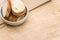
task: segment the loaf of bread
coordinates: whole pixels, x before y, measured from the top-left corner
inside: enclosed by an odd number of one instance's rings
[[[10,13],[11,9],[10,3],[6,0],[5,1],[3,7],[2,5],[3,11],[2,13],[3,17],[8,17]]]
[[[19,17],[24,14],[25,8],[25,7],[24,3],[20,0],[10,0],[11,4],[12,11],[13,15],[16,15],[14,16]]]

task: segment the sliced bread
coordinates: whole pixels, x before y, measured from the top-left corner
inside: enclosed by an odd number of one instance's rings
[[[23,12],[25,11],[25,7],[24,3],[20,0],[10,0],[11,2],[12,11],[13,15],[16,15],[14,16],[19,17],[24,14]]]
[[[3,14],[2,12],[3,17],[8,17],[10,13],[11,7],[8,1],[6,0],[5,1],[2,7],[3,9]]]

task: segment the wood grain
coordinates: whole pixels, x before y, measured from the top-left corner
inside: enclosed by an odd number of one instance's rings
[[[15,26],[3,25],[4,28],[0,29],[0,40],[60,40],[60,0],[51,0],[53,1],[43,6],[38,8],[35,10],[30,12],[29,15],[29,16],[25,23],[22,24],[18,26]]]
[[[21,0],[26,4],[24,5],[28,6],[28,10],[32,10],[36,7],[40,5],[42,5],[46,2],[51,1],[49,0]]]

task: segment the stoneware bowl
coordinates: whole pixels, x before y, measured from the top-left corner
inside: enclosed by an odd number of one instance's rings
[[[19,25],[26,21],[26,20],[28,16],[28,10],[26,6],[26,14],[24,18],[16,22],[12,22],[5,19],[2,15],[1,6],[0,9],[0,16],[3,21],[7,24],[12,25]]]

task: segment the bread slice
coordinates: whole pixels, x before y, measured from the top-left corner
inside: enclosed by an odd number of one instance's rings
[[[10,15],[8,19],[8,20],[12,22],[16,22],[17,21],[17,17],[13,16],[15,15]]]
[[[17,17],[12,14],[11,12],[9,16],[10,17],[4,17],[5,19],[12,22],[16,22],[17,21]]]
[[[23,11],[24,13],[25,7],[24,3],[20,0],[10,0],[11,2],[12,11],[13,15],[16,15],[14,16],[19,17],[24,14]]]
[[[23,15],[22,16],[17,18],[17,22],[18,21],[24,18],[25,16],[25,14]]]
[[[8,1],[6,0],[5,1],[2,7],[3,9],[3,14],[2,12],[3,17],[8,17],[10,13],[11,8]]]

